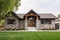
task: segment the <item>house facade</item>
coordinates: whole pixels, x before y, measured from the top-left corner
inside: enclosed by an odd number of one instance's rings
[[[59,18],[55,20],[55,27],[56,29],[60,29],[60,18]]]
[[[35,30],[48,29],[53,29],[54,28],[55,30],[55,20],[57,17],[52,14],[39,14],[32,10],[31,9],[28,13],[24,14],[17,14],[11,11],[9,12],[8,13],[5,18],[5,29],[13,29],[26,30]]]

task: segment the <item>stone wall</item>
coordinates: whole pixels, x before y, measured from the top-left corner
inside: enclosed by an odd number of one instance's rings
[[[24,20],[20,20],[20,25],[19,23],[20,27],[19,28],[21,29],[25,29],[25,21]]]
[[[19,21],[16,17],[12,16],[14,17],[6,17],[5,20],[5,28],[8,29],[19,29]],[[15,19],[16,24],[15,22],[15,24],[9,24],[7,23],[7,19]]]
[[[51,29],[55,28],[55,19],[54,21],[53,19],[51,24],[41,24],[41,20],[38,22],[40,22],[39,29]]]
[[[37,31],[39,29],[51,29],[55,28],[55,20],[52,20],[51,24],[41,24],[41,20],[36,20],[36,27]],[[26,30],[28,26],[27,25],[27,21],[25,19],[25,28]]]
[[[5,28],[7,29],[11,28],[12,29],[16,28],[17,29],[27,29],[28,25],[27,27],[27,20],[19,20],[15,17],[7,17],[5,20]],[[53,19],[51,24],[41,24],[41,20],[36,20],[36,29],[46,29],[53,28],[51,29],[55,28],[55,19],[54,21]],[[16,23],[17,24],[7,24],[7,19],[15,19]]]

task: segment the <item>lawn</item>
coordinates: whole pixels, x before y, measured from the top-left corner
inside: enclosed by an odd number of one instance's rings
[[[0,32],[0,40],[60,40],[60,32]]]

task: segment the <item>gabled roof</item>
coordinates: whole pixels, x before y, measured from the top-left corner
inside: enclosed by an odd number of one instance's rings
[[[9,11],[18,18],[21,19],[19,18],[24,18],[25,15],[30,14],[30,12],[32,12],[37,15],[42,19],[45,18],[54,19],[58,18],[54,15],[52,14],[45,14],[47,13],[41,14],[43,13],[37,14],[35,11],[31,10],[26,14],[22,13],[23,14],[16,14],[15,12]],[[9,12],[8,11],[8,13],[9,13]]]
[[[10,14],[11,13],[12,14],[19,19],[21,18],[14,12],[10,11],[9,10],[8,14],[7,14],[6,13],[6,18],[9,13]]]
[[[37,15],[41,18],[45,18],[54,19],[58,18],[56,16],[50,13],[51,14],[43,13],[45,14],[39,13],[41,14],[36,13],[34,10],[30,10],[28,13],[24,14],[17,14],[17,17],[18,15],[21,19],[22,18],[27,15],[33,13],[31,14],[36,14]]]
[[[57,17],[55,15],[51,14],[40,14],[42,13],[38,14],[40,17],[41,18],[49,18],[56,19]],[[20,16],[18,17],[23,18],[25,14],[17,14],[17,16]]]
[[[39,14],[40,16],[40,18],[57,18],[55,15],[51,14]]]
[[[24,15],[26,14],[17,14],[18,17],[23,18],[24,18]]]
[[[35,15],[39,16],[35,11],[31,9],[29,12],[24,15],[25,16],[29,14],[37,14]]]

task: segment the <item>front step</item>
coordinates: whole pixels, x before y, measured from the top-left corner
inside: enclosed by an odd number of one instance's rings
[[[31,31],[35,31],[36,29],[36,27],[28,27],[27,30]]]

